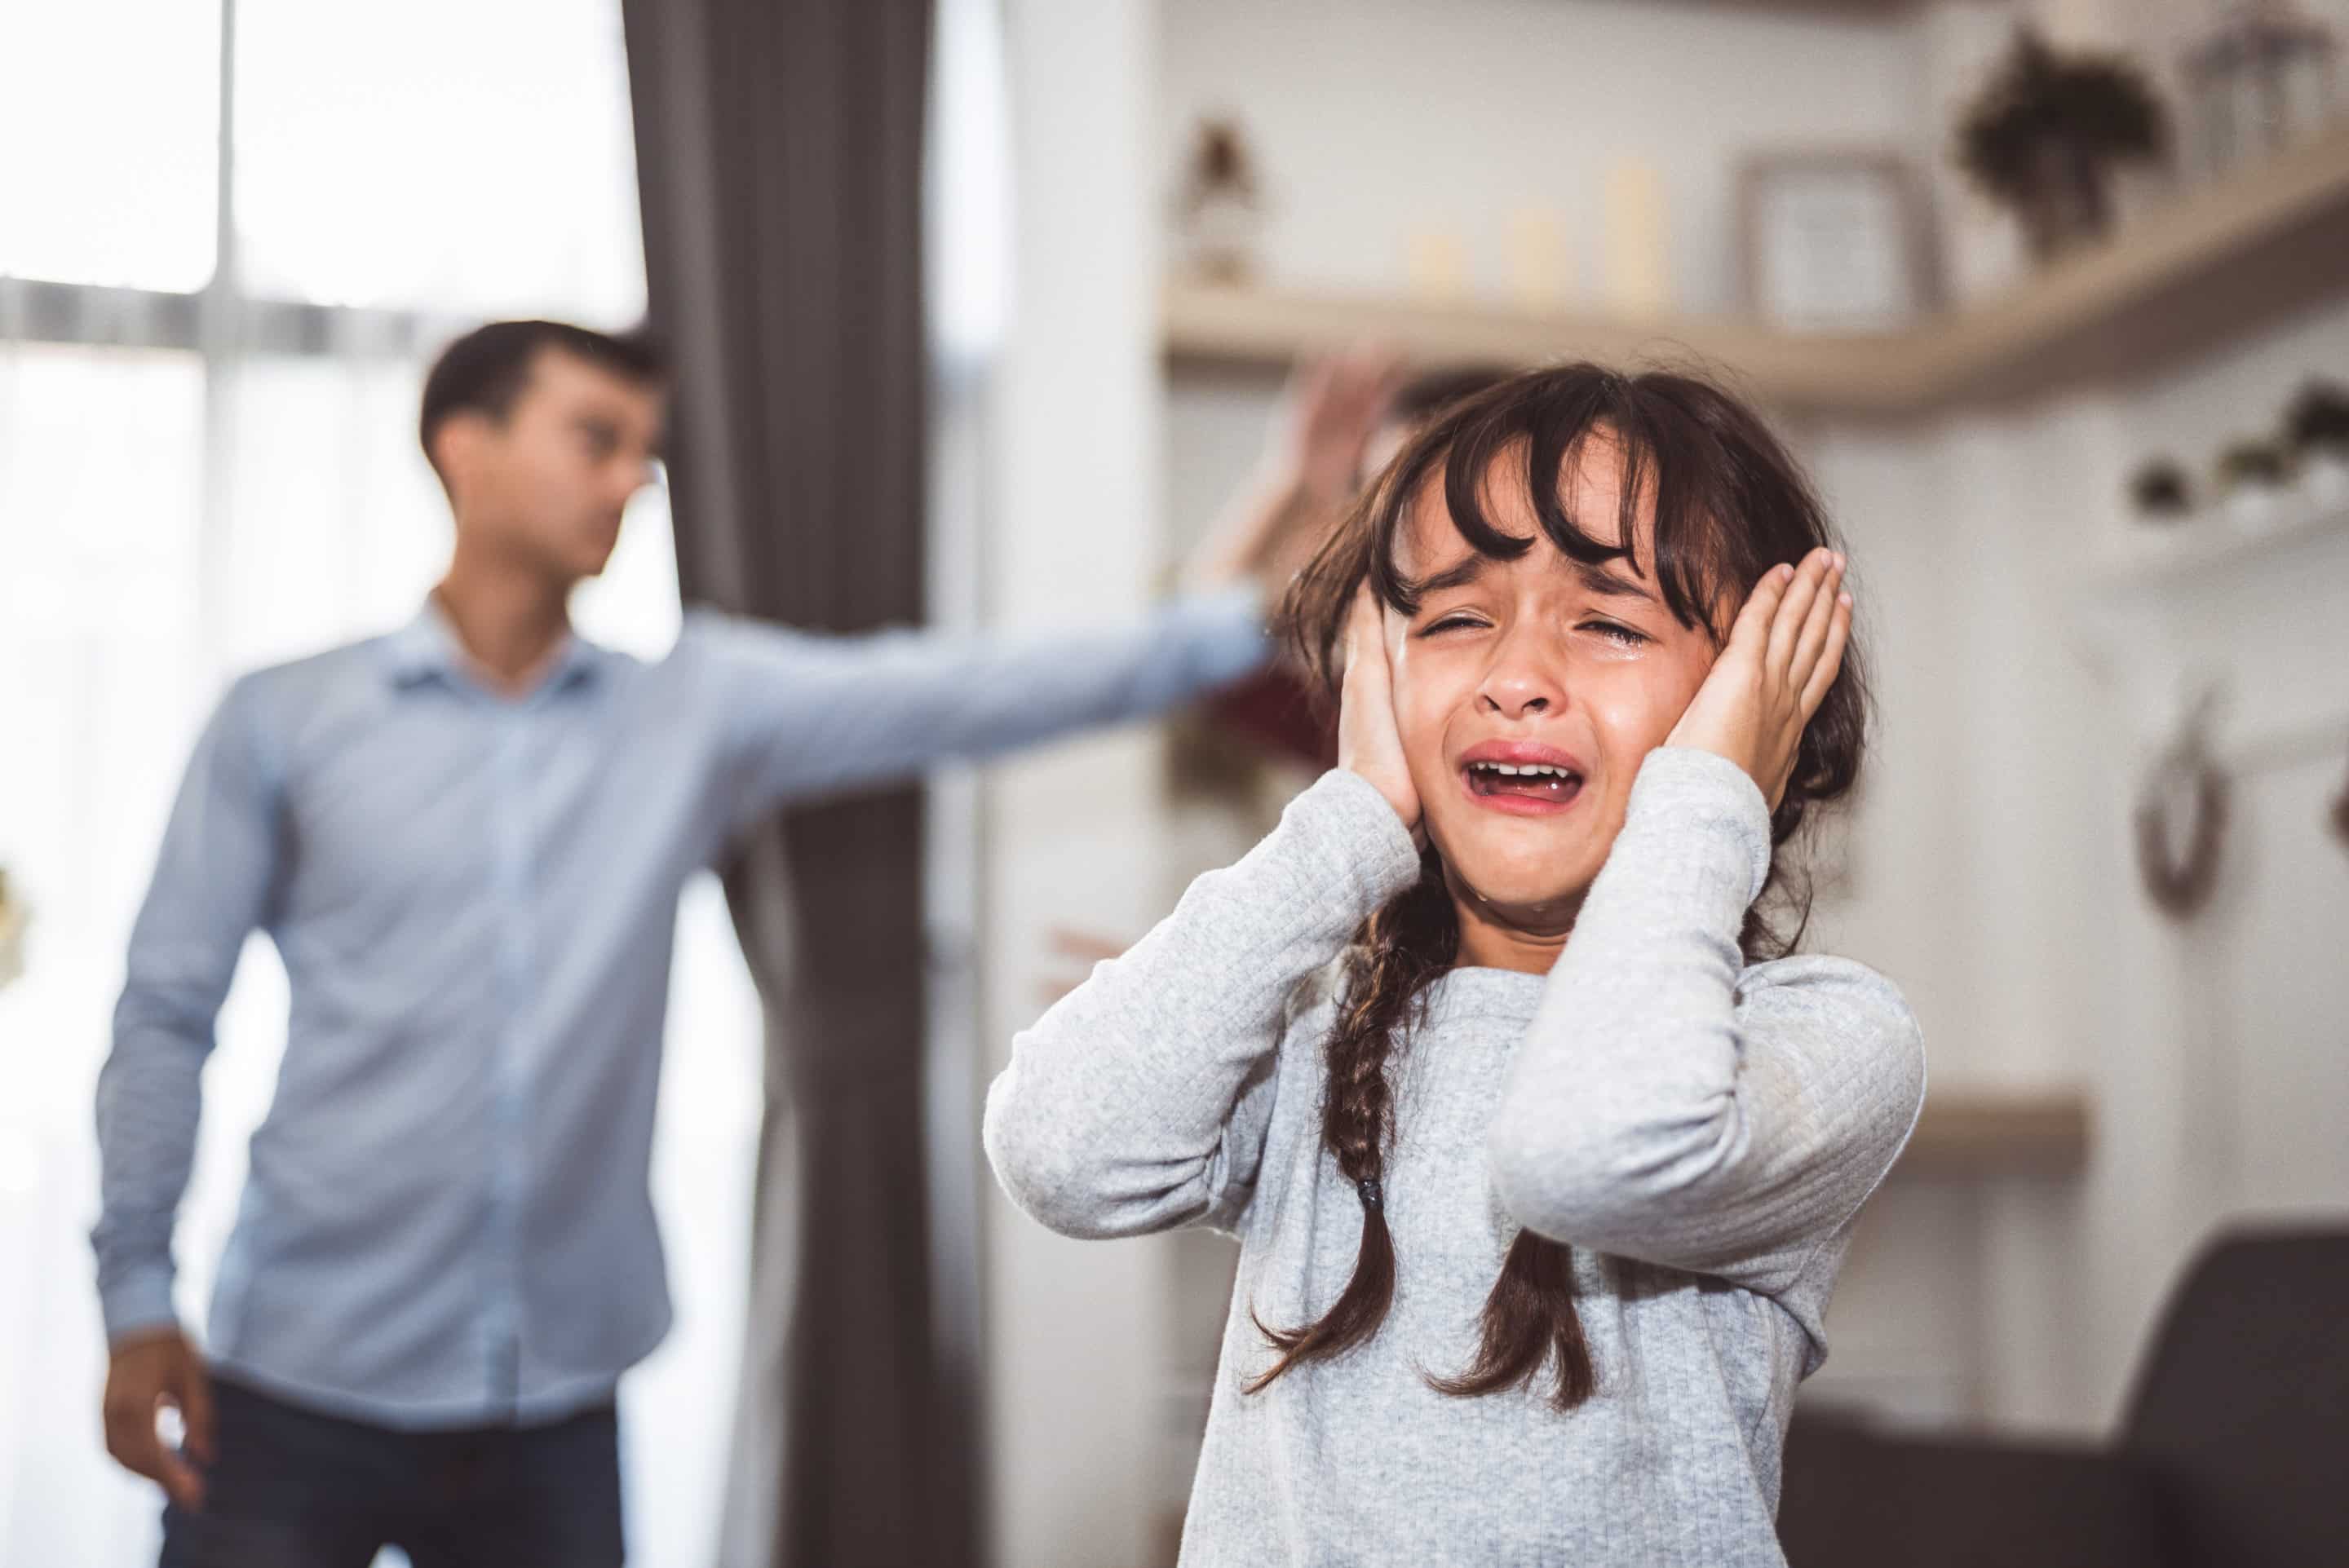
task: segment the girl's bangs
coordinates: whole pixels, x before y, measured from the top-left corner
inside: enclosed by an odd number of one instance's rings
[[[1727,497],[1726,453],[1692,429],[1672,429],[1669,414],[1645,407],[1628,387],[1609,387],[1595,380],[1566,397],[1486,397],[1473,399],[1427,429],[1393,462],[1371,498],[1367,575],[1378,598],[1402,614],[1415,614],[1423,586],[1396,565],[1395,545],[1418,499],[1430,484],[1440,483],[1446,513],[1456,533],[1475,552],[1497,561],[1516,561],[1534,546],[1532,538],[1497,526],[1491,503],[1495,483],[1521,482],[1543,536],[1569,560],[1591,567],[1623,559],[1636,576],[1658,581],[1669,610],[1685,625],[1714,631],[1717,607],[1740,591],[1728,543],[1715,521]],[[1564,499],[1593,439],[1613,442],[1620,469],[1614,543],[1583,527]],[[1640,558],[1639,522],[1645,504],[1652,501],[1654,561]]]

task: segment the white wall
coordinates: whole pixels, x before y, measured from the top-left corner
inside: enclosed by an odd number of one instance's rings
[[[1567,225],[1579,294],[1598,288],[1598,239],[1585,219],[1599,210],[1606,168],[1627,155],[1654,162],[1663,181],[1676,296],[1682,309],[1722,310],[1734,299],[1733,181],[1739,159],[1750,151],[1833,144],[1907,146],[1923,60],[1905,27],[1727,7],[1571,0],[1171,0],[1166,7],[1155,189],[1168,192],[1200,119],[1222,112],[1240,118],[1267,186],[1266,273],[1279,284],[1391,291],[1403,281],[1412,232],[1442,230],[1467,247],[1474,285],[1504,293],[1509,219],[1522,209],[1547,211]]]
[[[2118,600],[2106,654],[2107,722],[2075,747],[2101,800],[2107,879],[2077,903],[2085,931],[2106,934],[2103,986],[2070,990],[2095,1040],[2093,1071],[2106,1110],[2107,1154],[2088,1182],[2090,1399],[2094,1409],[2115,1410],[2126,1384],[2121,1348],[2136,1341],[2171,1267],[2198,1237],[2226,1215],[2292,1212],[2349,1212],[2349,1140],[2341,1134],[2349,1089],[2349,978],[2337,956],[2349,923],[2349,850],[2325,833],[2321,813],[2349,767],[2349,531],[2304,549],[2254,557]],[[2219,747],[2237,766],[2233,823],[2220,886],[2207,913],[2184,928],[2158,919],[2129,892],[2123,809],[2172,723],[2184,675],[2225,680]],[[2203,465],[2227,439],[2262,429],[2305,377],[2349,371],[2349,297],[2127,392],[2111,410],[2116,470],[2159,451]]]
[[[1861,1353],[1829,1366],[1862,1389],[1890,1366],[1956,1367],[1976,1413],[2012,1424],[2101,1431],[2118,1415],[2155,1315],[2192,1249],[2222,1219],[2289,1212],[2349,1212],[2349,1143],[2338,1132],[2349,1092],[2349,987],[2332,954],[2349,923],[2349,853],[2326,836],[2321,814],[2349,761],[2349,536],[2124,590],[2101,564],[2129,535],[2121,499],[2127,475],[2146,458],[2167,454],[2201,470],[2226,440],[2267,428],[2304,377],[2349,366],[2349,301],[2339,301],[2131,388],[1955,419],[1906,438],[1848,430],[1821,434],[1813,454],[1869,573],[1886,676],[1883,766],[1862,820],[1862,886],[1826,934],[1899,975],[1926,1021],[1937,1079],[2019,1087],[2068,1078],[2087,1083],[2099,1122],[2094,1160],[2079,1181],[2007,1181],[1981,1188],[1971,1243],[1942,1254],[1938,1270],[1958,1311],[1908,1301],[1894,1274],[1933,1277],[1935,1255],[1887,1237],[1948,1196],[1889,1191],[1847,1278],[1833,1324]],[[2189,674],[2230,683],[2219,743],[2240,765],[2228,858],[2211,908],[2184,926],[2156,914],[2137,886],[2128,811],[2172,726]],[[1906,854],[1899,875],[1875,875],[1880,853]]]
[[[1157,17],[1151,0],[1009,0],[1005,11],[1015,206],[1010,318],[998,379],[989,495],[988,614],[1009,624],[1050,624],[1132,615],[1151,599],[1162,551],[1154,300],[1156,259],[1148,196],[1136,173],[1146,165]],[[1154,1418],[1150,1347],[1165,1338],[1162,1243],[1079,1243],[1054,1236],[1018,1214],[988,1183],[987,1495],[993,1559],[1006,1568],[1118,1568],[1147,1562]],[[1152,919],[1160,793],[1155,741],[1129,733],[1094,738],[1003,767],[985,786],[988,880],[981,931],[985,1032],[992,1071],[1008,1060],[1010,1037],[1038,1016],[1051,926],[1133,932]]]

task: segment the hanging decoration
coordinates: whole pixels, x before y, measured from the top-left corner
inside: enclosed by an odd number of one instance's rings
[[[2208,727],[2213,699],[2207,695],[2193,707],[2178,738],[2157,758],[2139,796],[2136,811],[2136,846],[2140,874],[2156,906],[2176,920],[2190,917],[2206,904],[2216,885],[2227,821],[2230,785],[2209,745]]]

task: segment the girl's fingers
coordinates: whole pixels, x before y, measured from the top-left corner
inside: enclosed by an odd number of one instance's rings
[[[1813,599],[1795,643],[1788,676],[1789,685],[1798,692],[1805,688],[1826,642],[1826,634],[1839,600],[1843,572],[1841,564],[1832,562]]]
[[[1754,586],[1733,624],[1724,653],[1746,646],[1758,657],[1765,649],[1770,627],[1794,574],[1793,567],[1782,565],[1773,568]]]
[[[1850,594],[1839,593],[1837,596],[1823,648],[1803,688],[1801,710],[1805,723],[1815,714],[1837,675],[1847,639],[1853,610]]]
[[[1796,640],[1818,593],[1821,580],[1833,564],[1832,554],[1820,549],[1806,556],[1787,587],[1771,624],[1765,655],[1764,669],[1771,672],[1786,672],[1792,664]]]
[[[1349,681],[1358,678],[1382,685],[1385,673],[1382,617],[1379,603],[1368,583],[1364,583],[1357,592],[1348,621],[1345,672]]]

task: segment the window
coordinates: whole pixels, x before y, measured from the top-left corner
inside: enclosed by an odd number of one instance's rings
[[[20,5],[6,11],[6,49],[0,53],[0,146],[11,150],[0,162],[0,274],[183,293],[202,287],[214,273],[220,107],[220,0],[78,0],[72,5]]]
[[[254,292],[319,303],[507,315],[560,305],[572,318],[625,323],[642,314],[643,286],[618,8],[564,0],[412,0],[397,6],[319,5],[315,0],[239,0],[235,59],[235,196],[239,266]]]
[[[0,1099],[0,1563],[151,1563],[160,1498],[102,1454],[95,1403],[105,1361],[85,1236],[97,1204],[90,1104],[130,923],[191,738],[232,674],[386,628],[411,614],[446,555],[449,521],[412,433],[422,368],[443,340],[489,315],[543,315],[619,327],[641,315],[644,286],[617,0],[425,0],[388,8],[272,0],[81,0],[10,8],[0,67],[0,144],[40,152],[0,159],[0,863],[34,905],[26,975],[0,994],[11,1092]],[[667,1346],[626,1387],[631,1560],[657,1568],[710,1558],[740,1329],[758,1109],[759,1010],[714,882],[703,878],[681,910],[663,1123],[655,1168],[680,1319]],[[206,1081],[202,1142],[179,1233],[182,1305],[198,1322],[242,1177],[244,1137],[266,1107],[285,1026],[285,978],[264,940],[254,941],[223,1014]],[[575,606],[589,635],[655,655],[675,635],[678,612],[664,496],[641,497],[610,571]]]

